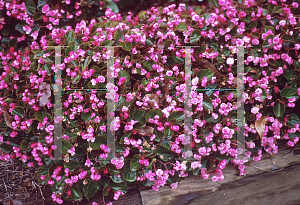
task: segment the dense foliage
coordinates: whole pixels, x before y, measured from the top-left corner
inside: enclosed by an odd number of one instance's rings
[[[61,203],[65,200],[81,200],[83,196],[90,200],[100,189],[105,196],[112,190],[116,200],[134,185],[149,186],[156,190],[168,183],[174,189],[180,180],[191,175],[198,175],[206,179],[211,176],[213,181],[223,180],[222,171],[229,162],[236,164],[243,175],[247,165],[253,160],[260,160],[263,151],[276,155],[279,141],[293,147],[299,140],[299,107],[300,83],[299,79],[300,19],[299,1],[256,1],[248,0],[242,1],[212,0],[213,9],[210,13],[205,7],[189,7],[183,4],[152,8],[135,16],[130,13],[123,17],[109,7],[104,14],[93,13],[95,5],[114,5],[114,1],[37,1],[0,1],[1,58],[0,69],[0,107],[2,116],[0,124],[1,133],[0,138],[1,160],[17,159],[25,166],[38,168],[37,175],[41,183],[52,185],[54,201]],[[236,134],[236,112],[238,105],[235,91],[237,46],[245,46],[244,100],[246,115],[245,135],[246,139],[246,159],[238,158]],[[184,77],[185,45],[199,46],[192,49],[192,90],[188,104],[193,110],[192,158],[181,160],[186,137],[183,130],[185,81]],[[56,71],[54,63],[55,53],[52,46],[67,46],[62,49],[62,118],[54,120],[54,76]],[[110,161],[104,160],[107,156],[106,133],[107,98],[115,99],[115,124],[116,158]],[[53,140],[54,121],[61,121],[63,126],[63,153],[66,161],[52,160],[55,147]],[[99,46],[120,46],[114,50],[115,85],[107,83],[107,60],[109,56],[107,48]],[[88,19],[89,13],[98,18]],[[69,90],[82,87],[87,90]],[[107,90],[113,90],[108,96]]]

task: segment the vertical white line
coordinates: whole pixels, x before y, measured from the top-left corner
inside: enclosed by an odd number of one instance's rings
[[[107,93],[108,91],[107,104],[107,138],[108,154],[108,158],[105,160],[110,160],[114,158],[115,158],[115,124],[116,124],[114,115],[115,107],[115,99],[112,97],[116,95],[114,90],[109,90],[108,86]],[[108,46],[106,51],[110,52],[109,59],[108,57],[107,64],[107,85],[114,85],[114,47],[112,46]]]
[[[54,143],[57,147],[54,151],[54,156],[55,160],[61,160],[62,158],[62,119],[61,121],[62,114],[61,95],[61,84],[62,86],[61,77],[61,47],[59,46],[55,46],[55,64],[56,68],[55,79],[55,100],[54,113],[55,117],[54,124]]]
[[[245,121],[244,101],[243,96],[244,98],[244,83],[243,79],[244,73],[244,47],[242,46],[238,46],[237,49],[237,77],[236,81],[237,89],[237,106],[238,104],[237,113],[237,141],[243,146],[242,150],[243,150],[242,156],[244,156],[245,150],[245,143],[244,126],[245,124],[244,119]],[[241,148],[237,151],[241,153]]]
[[[184,147],[183,158],[185,159],[191,156],[192,156],[192,149],[191,145],[192,139],[192,109],[190,96],[191,92],[191,47],[186,45],[185,50],[185,85],[186,91],[185,95],[184,112],[185,117],[184,120],[184,131],[185,137],[183,143],[184,143]]]

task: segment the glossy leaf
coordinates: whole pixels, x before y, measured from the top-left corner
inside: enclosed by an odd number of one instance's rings
[[[183,121],[185,116],[183,111],[173,111],[169,113],[171,114],[170,115],[168,119],[170,119],[168,120],[174,119],[178,122],[182,121],[182,119]]]
[[[16,108],[12,110],[12,115],[17,115],[22,118],[24,117],[25,113],[24,109],[21,107],[16,107]]]
[[[130,167],[131,171],[137,171],[140,167],[139,158],[138,154],[135,154],[130,161]]]
[[[192,44],[197,42],[201,37],[201,33],[200,30],[194,30],[191,35],[190,38],[190,43],[192,43]]]
[[[293,97],[297,98],[299,97],[298,94],[297,90],[293,88],[285,88],[283,89],[282,89],[280,93],[281,97],[285,97],[289,99],[293,98]]]
[[[62,140],[62,153],[64,154],[68,154],[68,150],[70,150],[73,146],[70,142],[66,140]]]
[[[274,103],[273,110],[274,114],[278,117],[282,116],[284,114],[285,110],[284,104],[283,104],[278,100]]]
[[[43,119],[47,116],[47,112],[45,107],[41,107],[40,110],[38,110],[35,114],[36,119],[41,122],[43,122]]]
[[[201,81],[203,78],[203,77],[207,77],[207,80],[209,80],[214,76],[214,72],[213,72],[208,69],[201,69],[197,74],[198,79],[199,77],[200,83]]]
[[[33,0],[25,0],[25,6],[27,11],[30,16],[33,16],[36,10],[36,6]]]

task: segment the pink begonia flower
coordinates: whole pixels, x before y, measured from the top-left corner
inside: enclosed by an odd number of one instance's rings
[[[276,44],[278,44],[280,42],[280,38],[277,36],[276,35],[273,39],[273,43]]]
[[[233,65],[234,63],[234,59],[232,58],[227,58],[226,63],[229,65]]]
[[[286,21],[285,20],[281,20],[279,23],[279,25],[284,26],[286,25]]]
[[[259,112],[260,108],[256,107],[252,107],[254,108],[251,108],[251,113],[256,114]]]
[[[170,185],[172,189],[176,189],[178,184],[178,182],[177,182],[175,183],[174,183]]]
[[[42,13],[47,13],[50,9],[49,5],[47,4],[45,4],[42,9]]]

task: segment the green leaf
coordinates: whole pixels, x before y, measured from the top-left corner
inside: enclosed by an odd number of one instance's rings
[[[29,148],[29,145],[31,141],[30,139],[24,139],[21,144],[20,147],[21,149],[26,150]]]
[[[91,115],[93,112],[94,111],[90,110],[89,111],[85,113],[83,112],[81,117],[83,121],[88,121],[93,119],[91,116]]]
[[[273,42],[274,35],[268,35],[265,39],[263,43],[263,46],[262,47],[266,48],[270,48],[274,46],[272,45],[271,47],[268,41],[270,39],[272,39]]]
[[[71,195],[74,200],[77,201],[81,199],[82,199],[83,196],[81,191],[77,188],[71,188]]]
[[[154,118],[157,114],[159,116],[159,120],[161,118],[163,114],[161,110],[162,109],[152,109],[148,111],[146,115],[146,121],[149,122],[149,118],[155,119]]]
[[[281,6],[275,6],[273,12],[276,13],[283,13],[283,7]]]
[[[200,30],[194,30],[191,35],[190,38],[190,43],[194,44],[195,43],[201,38],[201,34]]]
[[[249,30],[250,28],[251,30],[255,28],[256,26],[257,28],[258,22],[256,21],[252,21],[249,26]]]
[[[89,55],[85,60],[83,65],[82,66],[82,71],[83,71],[87,68],[90,63],[91,63],[92,59],[90,59]]]
[[[114,38],[118,43],[119,41],[119,39],[124,40],[125,40],[123,32],[119,29],[115,31]]]
[[[105,166],[108,168],[108,172],[112,174],[119,174],[120,173],[120,169],[119,171],[114,164],[109,163]]]
[[[33,19],[35,21],[42,20],[43,18],[43,14],[40,12],[38,12],[34,14]]]
[[[76,44],[72,43],[74,44],[68,45],[70,46],[66,48],[65,51],[65,55],[68,56],[69,56],[69,52],[74,51],[76,52],[78,48]]]
[[[116,175],[112,175],[112,177],[111,177],[113,182],[116,183],[122,183],[124,181],[124,177],[122,175],[119,177]]]
[[[250,38],[254,38],[259,39],[260,35],[258,32],[251,32],[250,34]]]
[[[86,191],[86,198],[89,200],[98,192],[100,188],[99,183],[98,181],[91,180],[88,185]]]
[[[203,16],[205,20],[209,19],[211,16],[211,14],[209,13],[205,13],[201,15],[202,18]]]
[[[184,22],[180,22],[179,25],[176,26],[176,28],[177,30],[186,31],[188,28],[187,24]]]
[[[132,43],[130,42],[125,42],[127,43],[120,42],[120,44],[124,50],[129,51],[131,51],[132,47]]]
[[[218,8],[219,7],[218,0],[210,0],[208,1],[214,5],[214,6]]]
[[[124,183],[113,183],[111,184],[111,188],[112,188],[114,192],[115,190],[115,192],[120,190],[121,192],[125,193],[129,190],[128,189],[127,183],[123,182]]]
[[[49,167],[45,165],[43,165],[39,167],[37,171],[37,177],[40,182],[43,181],[40,177],[43,175],[44,176],[50,175],[49,174],[49,170],[48,172]]]
[[[186,61],[182,58],[180,58],[176,56],[173,56],[173,60],[177,63],[182,64]]]
[[[74,42],[75,38],[75,32],[72,30],[68,31],[66,34],[66,38],[65,36],[66,41],[65,44],[68,45],[73,42]]]
[[[154,45],[154,40],[150,38],[146,38],[146,43],[150,45]]]
[[[8,144],[4,143],[1,143],[0,145],[0,149],[1,151],[9,153],[13,151],[12,146]]]
[[[130,76],[128,72],[124,70],[121,70],[118,74],[119,80],[121,77],[125,77],[126,79],[125,83],[126,81],[127,83],[130,79]]]
[[[43,6],[47,3],[47,0],[38,0],[38,4],[37,9],[38,11],[42,11]]]
[[[112,1],[108,1],[108,7],[111,8],[112,12],[117,13],[119,13],[119,9],[116,3]]]
[[[213,106],[211,99],[207,97],[206,96],[203,100],[203,107],[207,110],[211,110],[212,111],[214,107]]]
[[[169,185],[170,185],[179,181],[180,179],[181,178],[177,175],[171,176],[173,175],[169,175],[167,182]]]
[[[159,145],[156,146],[157,155],[161,156],[160,155],[164,158],[161,159],[166,162],[173,159],[175,155],[176,154],[167,148],[163,146]]]
[[[282,40],[286,42],[290,42],[295,43],[295,40],[293,36],[287,34],[283,34],[281,37]]]
[[[14,38],[10,39],[8,44],[10,47],[14,47],[14,49],[17,45],[17,38]]]
[[[135,154],[132,158],[130,162],[130,167],[131,171],[137,171],[140,167],[139,159],[139,155],[137,154]]]
[[[68,150],[69,150],[74,146],[68,141],[63,139],[62,142],[62,153],[64,154],[68,154]]]
[[[293,70],[288,69],[284,70],[284,76],[287,80],[292,81],[296,81],[298,79],[297,72],[298,71],[294,70]]]
[[[137,176],[137,172],[135,171],[131,171],[128,167],[127,170],[126,168],[124,172],[124,176],[126,180],[126,181],[131,182],[137,181],[136,180]]]
[[[295,126],[295,124],[299,124],[300,126],[300,121],[298,116],[294,113],[293,113],[289,115],[287,123],[289,126]]]
[[[281,97],[285,97],[289,99],[293,98],[293,97],[297,98],[299,97],[298,94],[297,90],[293,88],[285,88],[283,89],[282,89],[280,93]]]
[[[300,133],[298,132],[294,132],[296,133],[290,133],[288,134],[290,139],[293,139],[297,137],[300,138]]]
[[[12,111],[12,115],[17,115],[22,118],[24,117],[25,113],[24,109],[21,107],[17,107],[13,110]]]
[[[209,80],[213,77],[214,73],[211,71],[207,69],[202,69],[197,73],[197,77],[198,77],[200,81],[204,78],[202,77],[207,77],[207,80]]]
[[[35,113],[35,117],[38,121],[43,122],[43,119],[47,116],[47,112],[45,107],[41,107],[40,110]]]
[[[146,114],[144,110],[135,110],[134,114],[131,116],[133,120],[143,123],[146,123],[146,119],[145,118]]]
[[[68,168],[70,172],[73,172],[76,168],[80,168],[80,162],[76,161],[77,160],[74,160],[70,161],[66,163],[64,163],[64,167],[65,169]]]
[[[22,24],[20,23],[15,26],[15,30],[19,31],[20,33],[25,34],[25,30],[24,32],[23,27],[25,24]]]
[[[214,120],[214,119],[211,114],[209,114],[206,112],[205,112],[203,117],[205,118],[203,119],[209,123],[213,122]]]
[[[294,61],[294,65],[295,69],[299,70],[300,68],[300,63],[298,61]]]
[[[147,14],[147,11],[143,10],[138,13],[138,17],[140,20],[144,20]]]
[[[165,138],[166,137],[169,139],[171,139],[174,134],[174,131],[170,129],[170,126],[165,126],[164,131]]]
[[[182,119],[183,121],[185,116],[183,111],[173,111],[169,113],[171,114],[170,115],[168,119],[170,119],[168,120],[174,119],[178,122],[182,121]]]
[[[152,186],[153,185],[155,181],[150,181],[150,180],[146,178],[147,179],[143,181],[143,185],[147,187]]]
[[[268,13],[271,15],[273,12],[275,6],[273,4],[269,4],[268,7]]]
[[[33,0],[25,0],[25,6],[28,13],[28,15],[33,16],[36,10],[36,6]]]
[[[283,104],[278,100],[274,103],[273,110],[274,114],[278,117],[282,116],[284,114],[285,110],[284,104]]]
[[[215,91],[218,91],[213,89],[218,89],[219,88],[219,84],[215,83],[217,84],[212,84],[205,87],[205,89],[209,89],[205,91],[206,95],[210,97]]]
[[[275,28],[272,26],[267,26],[265,27],[264,27],[263,31],[265,34],[268,30],[272,30],[274,36],[275,34]]]
[[[100,149],[100,145],[103,144],[107,143],[106,142],[106,140],[105,136],[97,135],[95,137],[95,141],[93,142],[89,142],[90,147],[94,150],[98,150]]]

